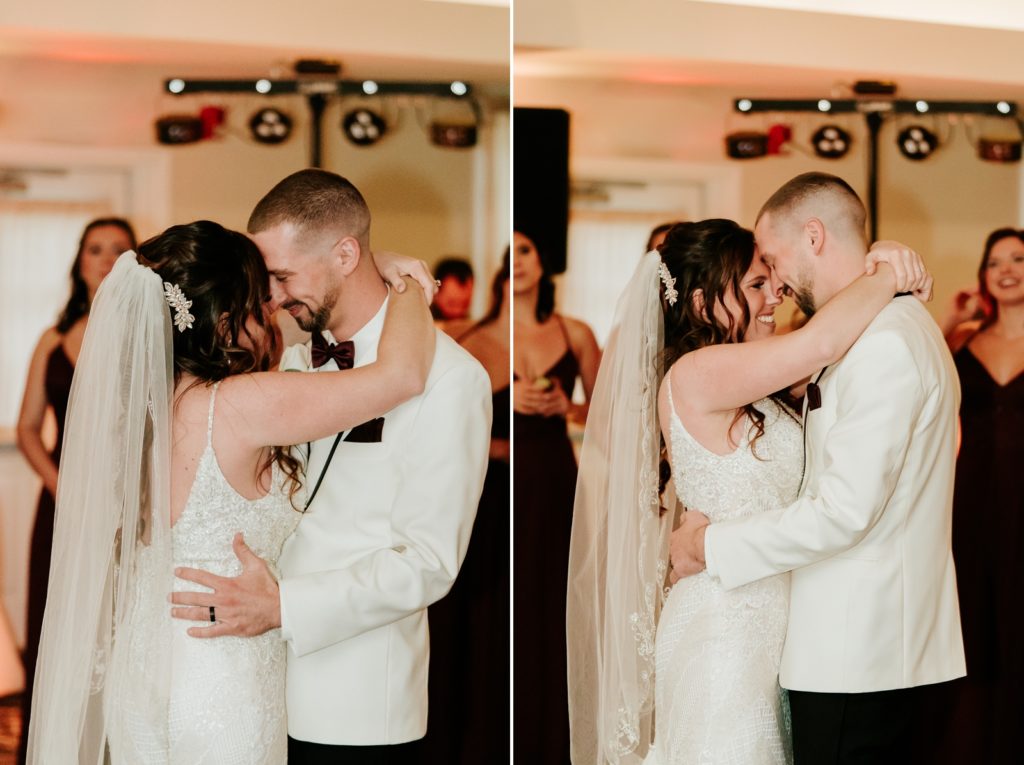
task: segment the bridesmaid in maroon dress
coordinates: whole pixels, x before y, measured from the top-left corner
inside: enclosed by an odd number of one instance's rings
[[[507,251],[503,266],[493,281],[491,306],[486,315],[456,338],[484,367],[491,381],[493,413],[488,467],[468,550],[456,581],[447,596],[429,607],[430,644],[428,729],[418,757],[421,764],[472,765],[509,763],[509,617],[510,595],[509,558],[510,534],[510,378],[509,263]]]
[[[32,685],[46,599],[54,521],[54,500],[63,434],[63,425],[75,362],[82,343],[92,299],[103,278],[108,274],[120,253],[136,247],[135,235],[129,223],[121,218],[104,218],[92,221],[84,229],[71,271],[71,295],[56,325],[45,332],[37,345],[31,361],[17,427],[18,446],[30,465],[43,481],[32,534],[28,578],[28,599],[25,648],[23,654],[26,688],[22,698],[22,733],[18,762],[24,764],[32,696]],[[56,446],[48,452],[42,438],[43,423],[48,407],[53,409],[57,425]]]
[[[979,269],[977,290],[959,292],[945,325],[961,383],[961,444],[956,468],[952,538],[968,676],[952,684],[951,719],[931,726],[929,736],[936,750],[924,753],[923,763],[1019,763],[1024,746],[1024,613],[1021,607],[1021,591],[1024,575],[1024,493],[1020,488],[1021,436],[1024,431],[1024,232],[1005,227],[989,235]],[[975,310],[979,308],[983,318],[965,321]]]
[[[532,239],[516,230],[513,243],[514,334],[513,421],[515,467],[513,493],[514,648],[513,697],[514,745],[517,761],[543,764],[568,765],[569,757],[565,609],[569,546],[577,467],[566,424],[567,416],[583,421],[586,407],[575,407],[570,400],[578,376],[589,400],[600,361],[600,351],[588,325],[554,312],[554,285]]]

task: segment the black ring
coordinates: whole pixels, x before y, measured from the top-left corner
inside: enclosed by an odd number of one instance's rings
[[[215,611],[215,607],[211,605],[210,607],[209,605],[209,621],[212,622],[216,622]]]

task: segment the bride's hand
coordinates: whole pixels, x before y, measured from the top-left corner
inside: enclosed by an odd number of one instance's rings
[[[933,278],[926,268],[919,254],[911,248],[892,240],[883,240],[873,244],[866,256],[865,273],[869,275],[874,274],[879,263],[887,263],[893,270],[896,282],[896,293],[909,292],[923,302],[931,301],[933,294]]]
[[[425,261],[402,255],[391,251],[381,250],[374,250],[372,254],[376,268],[381,276],[396,292],[400,293],[404,291],[406,287],[402,277],[407,276],[415,280],[424,291],[428,304],[432,302],[439,286]]]

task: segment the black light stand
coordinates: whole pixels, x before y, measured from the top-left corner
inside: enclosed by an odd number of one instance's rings
[[[330,98],[348,95],[371,96],[396,95],[418,95],[468,101],[475,115],[479,115],[480,109],[469,84],[462,82],[383,82],[316,77],[303,79],[256,79],[222,80],[171,78],[164,82],[165,91],[177,96],[201,93],[216,93],[258,95],[305,95],[310,114],[310,167],[321,167],[322,155],[322,119]]]
[[[878,218],[878,144],[881,127],[888,116],[896,114],[971,114],[1016,119],[1020,128],[1017,103],[1009,101],[943,101],[896,99],[808,99],[804,100],[739,98],[734,100],[734,109],[739,113],[768,112],[786,112],[817,113],[823,115],[846,113],[864,113],[869,138],[868,155],[868,208],[870,223],[870,236],[872,241],[877,240]]]

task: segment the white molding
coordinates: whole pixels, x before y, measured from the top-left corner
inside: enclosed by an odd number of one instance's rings
[[[166,228],[171,222],[171,158],[165,150],[146,148],[98,147],[55,144],[0,142],[0,166],[15,168],[23,167],[80,170],[99,168],[114,168],[127,173],[131,186],[128,210],[123,211],[144,238]]]
[[[697,183],[703,186],[705,191],[705,215],[709,217],[722,217],[739,221],[742,217],[741,202],[741,170],[733,164],[724,163],[700,163],[665,160],[579,157],[571,162],[571,174],[574,179],[583,178],[630,181],[642,180]]]

